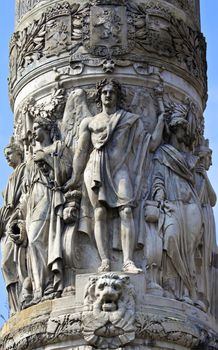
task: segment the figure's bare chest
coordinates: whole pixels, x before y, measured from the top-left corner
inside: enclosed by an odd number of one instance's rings
[[[107,133],[108,126],[109,122],[109,120],[106,116],[102,115],[101,115],[94,117],[94,118],[91,122],[90,121],[89,128],[92,134],[98,135],[99,134],[103,134]]]

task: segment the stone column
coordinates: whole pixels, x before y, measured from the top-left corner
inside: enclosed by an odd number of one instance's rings
[[[207,99],[206,42],[200,28],[200,0],[67,0],[16,0],[16,23],[10,46],[9,96],[14,115],[14,132],[7,150],[15,154],[16,162],[6,155],[10,165],[15,169],[9,181],[1,214],[2,227],[3,271],[8,290],[11,316],[0,332],[2,349],[90,350],[94,349],[159,350],[218,349],[217,252],[213,212],[216,197],[207,175],[212,151],[204,137],[204,110]]]

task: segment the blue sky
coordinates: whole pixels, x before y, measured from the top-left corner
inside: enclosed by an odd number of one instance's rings
[[[218,11],[218,0],[201,0],[201,21],[202,31],[206,38],[208,47],[207,51],[208,67],[209,98],[205,112],[205,135],[210,141],[210,146],[213,150],[213,165],[208,173],[216,193],[218,194],[218,132],[216,128],[218,124],[217,120],[218,116],[218,47],[217,43],[218,29],[217,15]],[[0,101],[1,105],[0,114],[0,167],[1,171],[0,180],[0,192],[2,192],[7,182],[8,177],[11,172],[3,155],[3,148],[8,143],[13,127],[13,115],[9,105],[7,84],[8,66],[8,45],[14,26],[14,6],[15,0],[0,0],[0,52],[1,56],[0,63]],[[0,274],[0,313],[7,319],[7,298],[3,280]],[[218,206],[217,204],[214,211],[217,224],[218,226]],[[4,323],[0,316],[0,326]]]

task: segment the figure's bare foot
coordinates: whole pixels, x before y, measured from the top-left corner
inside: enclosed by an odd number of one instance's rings
[[[67,286],[69,287],[65,287],[63,291],[62,296],[75,295],[75,286]]]
[[[131,260],[126,260],[128,261],[124,262],[123,266],[122,271],[130,273],[134,273],[136,274],[141,273],[144,271],[141,269],[136,267],[135,263]]]
[[[99,274],[100,273],[105,272],[109,272],[110,270],[110,260],[108,259],[103,259],[101,265],[98,269]]]

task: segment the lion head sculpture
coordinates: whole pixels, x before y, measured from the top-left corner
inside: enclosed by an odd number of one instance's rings
[[[135,338],[135,330],[134,326],[135,314],[135,292],[133,287],[130,283],[128,276],[113,274],[115,273],[109,273],[99,276],[91,277],[85,291],[83,317],[82,315],[83,334],[86,341],[99,349],[115,349],[128,343]]]

